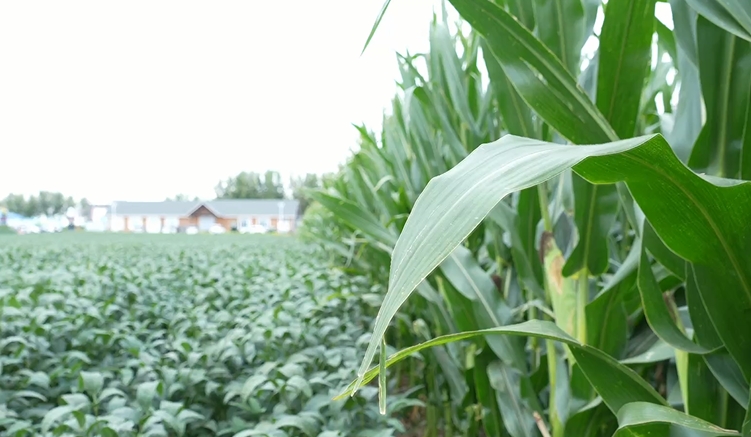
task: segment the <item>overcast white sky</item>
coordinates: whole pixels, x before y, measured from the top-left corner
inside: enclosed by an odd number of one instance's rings
[[[0,2],[0,198],[11,192],[29,194],[45,189],[100,202],[116,200],[160,200],[179,193],[211,197],[217,181],[244,170],[255,171],[275,169],[287,174],[331,171],[346,158],[358,135],[350,123],[377,124],[395,92],[396,67],[395,52],[427,50],[428,26],[437,0],[394,0],[373,42],[362,58],[359,53],[383,0],[298,0],[286,1],[226,0],[219,2],[174,0],[113,2],[109,1],[38,1]]]

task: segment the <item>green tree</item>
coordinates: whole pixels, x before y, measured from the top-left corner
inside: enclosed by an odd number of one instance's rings
[[[222,199],[253,198],[258,198],[260,194],[260,186],[261,184],[260,175],[254,172],[242,172],[236,176],[231,177],[224,181],[222,181],[215,187],[216,197]]]
[[[57,199],[54,193],[46,191],[40,191],[37,196],[30,196],[30,202],[33,206],[28,206],[28,211],[31,213],[30,216],[41,214],[52,215],[55,211],[55,203],[57,202],[61,205],[64,199],[61,193]],[[31,203],[31,198],[36,199]]]
[[[23,211],[21,213],[28,217],[33,217],[41,213],[41,204],[37,196],[31,195],[25,203]]]
[[[221,182],[214,188],[218,199],[280,199],[284,198],[284,188],[279,173],[275,171],[268,171],[263,174],[252,172],[242,172],[236,176],[231,177]]]
[[[284,185],[281,177],[279,173],[275,171],[266,171],[263,177],[263,183],[261,186],[261,198],[268,199],[283,199],[285,195]]]
[[[66,197],[61,193],[41,191],[36,195],[32,195],[27,198],[23,195],[10,193],[0,204],[6,207],[10,212],[14,212],[29,217],[37,216],[42,214],[49,215],[63,214],[68,207],[74,207],[78,205],[74,198],[70,196]]]
[[[19,194],[13,194],[11,193],[4,199],[0,203],[1,204],[8,209],[9,212],[13,212],[19,214],[24,214],[26,206],[26,200],[24,196]]]
[[[312,173],[308,173],[303,176],[291,177],[290,180],[290,188],[292,192],[292,197],[300,202],[299,213],[303,214],[310,204],[312,200],[307,190],[312,189],[318,189],[322,188],[322,180],[323,178],[316,174]]]
[[[75,206],[76,203],[72,197],[66,197],[61,193],[57,193],[45,191],[40,191],[38,195],[34,198],[36,199],[35,208],[31,209],[35,215],[43,214],[48,215],[52,215],[64,213],[67,208],[71,206]]]
[[[88,219],[92,218],[91,217],[91,214],[92,206],[89,201],[85,198],[82,198],[79,202],[79,206],[80,214]]]

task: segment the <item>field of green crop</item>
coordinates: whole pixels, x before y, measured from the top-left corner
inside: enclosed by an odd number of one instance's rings
[[[95,235],[77,234],[3,237],[0,249],[0,426],[1,435],[142,436],[356,436],[369,437],[397,435],[403,426],[398,420],[379,415],[374,386],[342,401],[331,401],[354,376],[370,334],[371,322],[379,304],[368,283],[327,267],[317,252],[290,238],[263,236],[195,236]],[[389,412],[397,412],[416,403],[398,395],[389,397]]]

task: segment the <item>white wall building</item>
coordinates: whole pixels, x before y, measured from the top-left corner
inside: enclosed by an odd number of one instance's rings
[[[257,225],[279,232],[294,232],[299,216],[299,202],[295,200],[263,199],[221,199],[209,201],[118,202],[114,202],[110,208],[107,220],[107,227],[110,231],[141,232],[153,233],[170,232],[193,227],[203,232],[218,224],[227,231]]]

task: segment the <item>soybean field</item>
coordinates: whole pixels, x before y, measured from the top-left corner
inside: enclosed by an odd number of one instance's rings
[[[332,401],[353,378],[362,356],[380,300],[370,282],[329,267],[318,252],[291,238],[268,236],[101,235],[99,234],[3,236],[0,250],[0,434],[12,436],[261,436],[382,437],[402,434],[405,425],[393,417],[419,404],[405,394],[389,396],[389,416],[378,415],[377,387],[366,387],[355,397]]]

